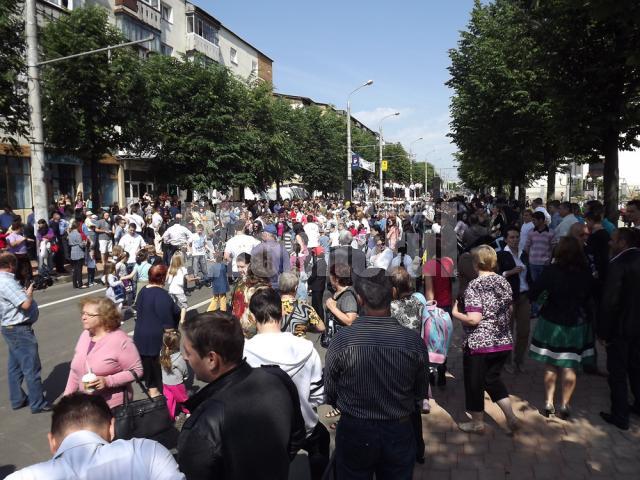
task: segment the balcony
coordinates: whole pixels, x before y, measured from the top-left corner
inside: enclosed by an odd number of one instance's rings
[[[203,54],[207,57],[219,63],[220,55],[220,50],[218,46],[198,35],[194,33],[187,33],[186,42],[186,52],[196,51]]]
[[[161,12],[156,8],[140,0],[115,0],[114,13],[125,13],[139,20],[143,23],[157,30],[161,30]]]

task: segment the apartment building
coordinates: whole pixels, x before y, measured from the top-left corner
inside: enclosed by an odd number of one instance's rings
[[[226,66],[238,77],[246,79],[257,78],[272,83],[272,59],[225,26],[213,16],[201,8],[184,0],[38,0],[37,11],[40,24],[56,20],[75,8],[96,5],[108,10],[110,22],[118,27],[127,39],[132,41],[153,37],[151,41],[140,45],[141,54],[157,53],[185,59],[200,54],[211,61]],[[100,197],[105,205],[116,201],[122,205],[148,191],[154,191],[160,188],[175,189],[170,186],[158,186],[148,173],[148,163],[151,159],[133,158],[123,152],[116,152],[99,160]],[[26,215],[31,206],[30,150],[25,139],[20,139],[21,147],[15,150],[0,142],[0,204],[8,203],[19,213]],[[80,159],[72,155],[52,155],[46,154],[47,171],[45,176],[49,201],[64,193],[74,196],[80,190],[87,196],[91,188],[91,173],[89,165],[84,165]]]

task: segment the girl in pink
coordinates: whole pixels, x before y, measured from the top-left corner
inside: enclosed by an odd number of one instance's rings
[[[189,411],[182,404],[188,400],[186,388],[184,382],[188,375],[188,371],[186,363],[180,352],[180,332],[177,330],[165,330],[163,337],[163,346],[160,355],[160,361],[162,368],[163,394],[166,398],[170,416],[173,421],[179,410],[188,415]]]
[[[123,404],[125,391],[131,400],[133,396],[131,384],[134,380],[133,371],[141,378],[143,372],[140,356],[132,340],[120,327],[122,314],[110,299],[102,297],[89,297],[81,301],[81,319],[84,330],[77,342],[64,395],[79,391],[101,395],[112,409]]]

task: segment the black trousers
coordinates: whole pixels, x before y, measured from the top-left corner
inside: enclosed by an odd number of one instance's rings
[[[15,278],[23,287],[27,288],[31,282],[32,278],[32,269],[30,260],[27,254],[17,254],[17,269],[16,273]]]
[[[314,480],[318,480],[322,479],[323,474],[327,467],[330,457],[330,434],[324,425],[319,420],[311,435],[307,437],[303,445],[302,449],[308,453],[308,459],[310,467],[311,477]]]
[[[79,288],[83,286],[82,275],[82,270],[84,262],[84,259],[77,260],[71,260],[72,268],[72,279],[74,288]]]
[[[607,357],[608,381],[610,389],[611,405],[611,413],[617,420],[628,424],[629,420],[628,390],[630,386],[636,406],[640,406],[640,337],[638,338],[621,338],[613,340],[607,347]]]
[[[318,314],[323,321],[325,320],[323,301],[324,289],[313,289],[311,293],[312,301],[312,305],[314,309]]]
[[[500,374],[509,356],[509,351],[472,355],[466,350],[463,355],[463,364],[465,395],[465,403],[467,411],[472,412],[484,412],[484,391],[486,390],[493,402],[495,402],[508,397],[508,392],[504,384],[500,378]]]

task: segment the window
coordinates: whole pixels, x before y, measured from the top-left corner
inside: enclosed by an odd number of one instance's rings
[[[230,49],[230,60],[233,64],[238,65],[238,57],[236,49],[235,50],[232,46]]]
[[[153,7],[157,9],[158,7],[158,0],[143,0],[144,2]]]
[[[173,52],[173,48],[170,46],[165,44],[161,44],[161,53],[166,56],[171,56]]]
[[[256,60],[252,60],[252,64],[251,73],[257,74],[258,70],[258,64]]]
[[[31,192],[30,163],[29,158],[0,156],[0,203],[11,205],[15,209],[26,209],[31,208],[32,203]]]
[[[173,12],[172,7],[169,6],[163,3],[162,5],[161,3],[161,15],[162,19],[170,23],[173,23]]]
[[[193,33],[194,31],[194,20],[193,16],[188,16],[187,19],[187,33]]]

